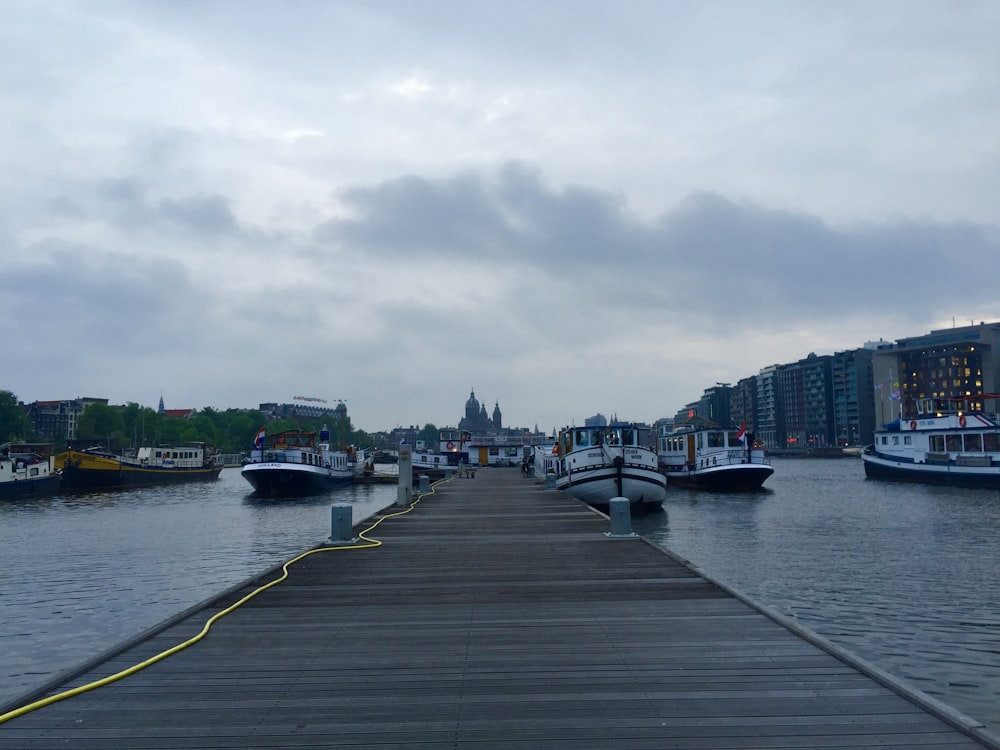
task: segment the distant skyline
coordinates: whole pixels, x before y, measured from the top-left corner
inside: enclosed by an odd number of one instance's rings
[[[354,424],[371,431],[413,424],[457,422],[471,387],[490,407],[499,400],[505,424],[550,430],[599,412],[646,422],[673,414],[714,382],[734,382],[764,367],[957,325],[1000,319],[996,272],[1000,250],[1000,4],[986,0],[808,3],[774,0],[464,3],[453,0],[296,3],[218,0],[189,3],[119,0],[10,0],[0,32],[0,160],[0,384],[25,401],[93,395],[155,407],[161,392],[170,407],[242,408],[299,394],[346,402]]]

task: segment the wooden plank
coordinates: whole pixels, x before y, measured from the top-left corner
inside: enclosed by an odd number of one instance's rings
[[[203,641],[123,680],[0,724],[0,748],[257,748],[285,747],[486,748],[731,748],[998,747],[989,736],[973,737],[911,700],[785,628],[645,541],[607,538],[607,518],[510,470],[497,469],[439,486],[409,514],[384,521],[371,535],[384,543],[380,548],[314,553],[293,564],[289,578],[220,620]],[[272,572],[240,590],[232,591],[53,690],[85,684],[149,658],[197,633],[206,619],[280,574]]]

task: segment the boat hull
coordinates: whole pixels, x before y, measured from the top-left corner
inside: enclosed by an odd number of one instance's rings
[[[335,487],[350,484],[353,480],[353,472],[332,470],[323,467],[291,463],[270,462],[250,464],[243,467],[241,475],[253,488],[256,493],[271,496],[299,496],[323,493]]]
[[[763,484],[774,472],[773,466],[764,464],[742,464],[691,470],[685,469],[664,472],[669,486],[712,491],[733,492],[747,492],[760,490]]]
[[[967,488],[992,489],[1000,489],[1000,465],[981,466],[963,466],[951,461],[919,463],[886,457],[869,449],[862,456],[866,477],[878,480],[944,485]]]
[[[152,486],[201,481],[216,480],[223,469],[218,467],[191,469],[148,469],[128,467],[121,467],[116,470],[102,469],[69,468],[63,470],[63,489],[78,491]]]
[[[80,451],[69,451],[57,457],[57,464],[62,470],[62,489],[69,491],[84,491],[153,486],[200,481],[216,480],[224,467],[220,464],[196,466],[172,466],[132,465],[111,456],[101,455]]]
[[[666,495],[666,478],[659,472],[649,469],[622,467],[620,478],[617,467],[611,466],[605,466],[574,471],[570,474],[564,474],[556,478],[555,488],[589,505],[600,508],[608,508],[613,497],[626,497],[631,504],[649,508],[661,507]]]
[[[0,483],[0,501],[38,497],[47,497],[55,494],[61,489],[62,476],[58,474],[53,474],[47,476],[29,479],[25,479]]]

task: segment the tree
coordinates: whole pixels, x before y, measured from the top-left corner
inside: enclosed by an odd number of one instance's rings
[[[76,434],[78,439],[87,440],[100,440],[115,439],[123,442],[127,440],[123,418],[121,410],[102,403],[96,402],[88,405],[81,414],[77,424]]]
[[[439,448],[440,436],[440,432],[436,426],[428,422],[418,434],[417,439],[424,441],[424,445],[435,450]]]
[[[16,395],[8,390],[0,390],[0,443],[16,440],[25,440],[32,431],[32,426],[24,412],[23,407],[19,405]]]

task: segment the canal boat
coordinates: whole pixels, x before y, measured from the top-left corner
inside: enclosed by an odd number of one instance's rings
[[[18,444],[8,442],[0,446],[0,500],[42,497],[54,494],[61,488],[62,475],[56,471],[51,444],[24,443]]]
[[[875,433],[873,443],[861,452],[866,476],[873,479],[919,482],[977,488],[1000,489],[1000,416],[995,410],[1000,394],[985,394],[964,399],[917,399],[911,418],[900,418],[883,425]],[[992,411],[983,410],[986,404],[992,407]]]
[[[221,457],[214,448],[201,441],[181,444],[141,447],[135,450],[118,454],[96,447],[83,450],[67,450],[56,456],[55,465],[62,473],[62,490],[81,491],[150,486],[195,481],[204,481],[217,479],[223,467]]]
[[[657,439],[657,455],[660,469],[666,477],[669,486],[716,491],[742,492],[759,490],[774,471],[762,448],[754,444],[753,434],[746,431],[746,422],[738,429],[724,429],[708,420],[694,417],[676,427],[664,427]]]
[[[546,480],[549,474],[554,476],[558,475],[560,458],[555,443],[533,445],[530,461],[526,462],[526,474],[528,468],[535,479]]]
[[[611,498],[624,497],[640,511],[662,507],[666,492],[666,478],[658,469],[656,452],[641,442],[642,427],[632,424],[615,424],[605,427],[567,427],[560,431],[555,449],[559,456],[555,481],[556,489],[597,508],[608,508]]]
[[[268,434],[262,429],[255,440],[254,447],[240,473],[258,494],[273,496],[295,496],[319,493],[340,485],[351,484],[355,478],[372,469],[373,465],[362,450],[356,448],[336,449],[331,446],[329,430],[324,427],[319,433],[297,429]]]

